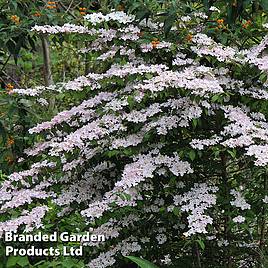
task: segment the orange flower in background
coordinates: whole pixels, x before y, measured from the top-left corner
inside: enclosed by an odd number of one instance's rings
[[[54,5],[56,6],[47,6],[48,9],[54,9],[58,6]]]
[[[155,38],[151,41],[152,47],[153,49],[157,48],[157,47],[160,43],[160,41],[156,38]]]
[[[85,7],[81,7],[79,8],[80,14],[81,15],[86,15],[86,8]]]
[[[16,15],[13,15],[10,17],[13,22],[17,24],[21,23],[20,22],[20,18]]]
[[[179,236],[182,238],[180,239],[186,240],[188,238],[184,235]]]
[[[151,43],[153,48],[157,48],[157,46],[161,43],[157,40],[155,41],[154,39]]]
[[[39,12],[37,12],[33,14],[33,16],[38,17],[42,16],[41,15],[41,13]]]
[[[192,42],[193,35],[192,34],[188,34],[186,37],[186,39],[188,42]]]
[[[15,142],[14,138],[11,136],[9,138],[8,136],[7,145],[8,146],[10,146],[14,144]]]
[[[242,27],[245,29],[247,29],[252,23],[252,21],[251,20],[247,20],[243,25],[242,23]]]
[[[217,20],[218,26],[218,28],[223,28],[224,24],[224,20],[223,19],[219,19]]]
[[[9,82],[6,86],[6,89],[8,93],[11,93],[13,88],[15,87],[11,84]]]
[[[49,9],[53,9],[57,8],[56,3],[55,1],[48,1],[47,4],[47,8]]]
[[[8,162],[9,165],[12,165],[14,161],[14,160],[11,156],[7,156],[5,159],[7,163]]]
[[[124,11],[125,9],[124,5],[119,5],[118,8],[119,11]]]

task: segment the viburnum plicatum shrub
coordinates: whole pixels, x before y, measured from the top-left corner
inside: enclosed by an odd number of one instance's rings
[[[268,67],[264,51],[268,43],[267,35],[258,45],[247,44],[241,50],[234,46],[225,46],[208,37],[203,22],[207,19],[205,14],[195,12],[186,17],[182,17],[177,27],[171,29],[170,38],[165,38],[162,24],[157,21],[137,22],[133,16],[120,11],[107,14],[97,13],[85,15],[85,25],[35,26],[31,31],[49,35],[74,34],[88,41],[88,47],[80,49],[82,53],[90,53],[94,66],[92,72],[68,82],[57,84],[53,86],[13,90],[13,94],[38,100],[45,110],[51,95],[60,94],[81,94],[80,103],[56,114],[51,120],[39,124],[28,131],[36,137],[36,142],[19,161],[25,161],[30,167],[11,174],[2,184],[0,193],[2,221],[0,225],[0,231],[33,232],[39,229],[80,232],[89,231],[106,236],[106,241],[85,246],[84,262],[91,268],[116,267],[125,267],[126,260],[123,256],[133,255],[147,259],[162,267],[259,267],[264,261],[266,246],[266,228],[268,141],[268,125],[265,114],[268,96],[266,78]],[[77,226],[68,226],[68,219],[77,219]],[[80,225],[81,215],[85,223]]]

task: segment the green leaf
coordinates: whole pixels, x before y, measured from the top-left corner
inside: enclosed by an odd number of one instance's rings
[[[195,159],[196,155],[195,151],[193,150],[191,150],[188,155],[189,155],[189,158],[193,161]]]
[[[146,79],[150,79],[153,78],[153,74],[149,73],[146,73],[145,75]]]
[[[205,245],[203,241],[201,240],[197,240],[198,243],[201,249],[204,250],[205,249]]]
[[[17,257],[13,256],[10,256],[8,259],[6,266],[7,268],[12,267],[14,267],[17,263],[17,259],[18,261]]]
[[[26,107],[31,107],[32,106],[32,102],[29,100],[25,99],[21,99],[17,102],[20,104],[21,104]]]
[[[233,24],[235,19],[234,18],[234,10],[232,5],[231,5],[227,7],[227,21],[229,25],[232,25]]]
[[[207,11],[208,9],[209,11],[210,5],[208,0],[203,0],[203,4]]]
[[[229,154],[230,154],[232,158],[235,158],[236,156],[236,151],[234,150],[227,150]]]
[[[260,4],[264,10],[268,11],[268,1],[266,0],[260,0]]]
[[[152,263],[148,261],[137,257],[131,256],[126,256],[126,258],[130,259],[130,260],[139,265],[140,268],[158,268],[157,266]]]
[[[4,124],[3,125],[2,121],[0,121],[0,135],[2,136],[3,142],[6,142],[7,138],[7,134]]]
[[[42,260],[38,262],[33,265],[40,268],[42,263],[43,264],[47,261],[44,260]]]
[[[131,109],[134,107],[135,103],[134,97],[132,96],[128,96],[127,100],[130,108]]]
[[[267,80],[267,74],[263,73],[262,73],[259,78],[262,83],[265,83]]]
[[[65,258],[62,262],[62,266],[65,267],[70,268],[75,266],[75,262],[70,258],[66,259]]]
[[[137,11],[136,16],[139,21],[142,21],[144,19],[148,20],[151,14],[151,11],[145,7],[144,9]]]
[[[173,210],[174,215],[176,216],[180,215],[180,209],[178,207],[174,207]]]
[[[172,12],[172,13],[168,15],[164,22],[164,32],[166,36],[170,31],[173,25],[177,18],[177,17],[176,13]]]
[[[29,262],[29,261],[27,256],[22,256],[18,259],[17,264],[18,264],[22,267],[28,266]]]
[[[198,121],[195,117],[192,121],[192,124],[194,128],[196,128],[198,124]]]
[[[214,95],[211,99],[212,102],[216,102],[219,98],[219,95]]]

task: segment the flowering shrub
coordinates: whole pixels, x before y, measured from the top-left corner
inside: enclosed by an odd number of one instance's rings
[[[51,96],[64,93],[81,97],[80,101],[68,109],[60,112],[48,121],[41,122],[29,130],[36,140],[35,144],[24,152],[25,156],[18,161],[25,161],[30,167],[13,173],[2,183],[0,191],[1,216],[0,231],[33,232],[42,227],[47,231],[55,229],[82,232],[90,230],[94,234],[105,234],[106,242],[88,243],[84,258],[85,264],[92,268],[121,267],[128,261],[123,257],[129,255],[141,256],[162,267],[255,267],[264,261],[265,249],[267,192],[268,134],[265,111],[268,95],[266,88],[267,57],[264,52],[268,41],[266,36],[257,46],[248,42],[242,49],[221,44],[209,36],[209,29],[203,23],[207,18],[206,14],[197,12],[181,17],[179,25],[172,27],[169,37],[165,36],[162,22],[157,20],[136,21],[135,17],[118,10],[108,14],[96,13],[86,15],[84,25],[65,24],[61,26],[39,25],[33,27],[31,31],[46,34],[74,34],[88,40],[89,45],[80,52],[90,53],[92,61],[97,62],[91,72],[70,81],[50,86],[24,89],[14,88],[11,92],[25,98],[42,100],[44,107]],[[218,10],[214,7],[211,11],[217,14]],[[224,21],[217,21],[218,25],[224,25]]]

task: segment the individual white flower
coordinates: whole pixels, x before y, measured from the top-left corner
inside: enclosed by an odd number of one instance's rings
[[[189,16],[182,16],[180,19],[181,21],[186,22],[191,21],[191,17]]]
[[[220,11],[217,7],[213,6],[211,6],[209,10],[212,11],[214,11],[220,13]]]
[[[228,244],[230,243],[226,240],[222,239],[220,240],[218,240],[217,243],[219,247],[226,246],[230,245]]]
[[[83,18],[89,21],[94,25],[96,25],[103,22],[107,22],[111,20],[114,21],[116,21],[123,24],[126,24],[131,22],[134,21],[135,17],[136,16],[126,14],[125,12],[121,11],[114,11],[116,12],[112,12],[106,15],[103,15],[103,14],[99,12],[97,13],[88,14]]]
[[[43,106],[47,106],[49,104],[47,100],[43,98],[40,98],[36,100]]]
[[[243,223],[245,221],[245,217],[238,215],[240,216],[238,216],[234,218],[233,217],[233,222],[238,223]]]
[[[261,200],[265,203],[268,204],[268,196],[267,195]]]
[[[251,207],[251,205],[247,203],[245,199],[244,198],[241,193],[233,189],[229,193],[235,197],[235,200],[231,201],[230,200],[230,204],[238,208],[241,208],[243,210],[252,208]]]
[[[172,263],[172,261],[170,257],[170,254],[168,254],[163,257],[165,258],[160,260],[163,264],[168,265]]]
[[[164,244],[167,240],[167,236],[164,234],[158,234],[156,237],[156,238],[158,242],[158,244]]]

